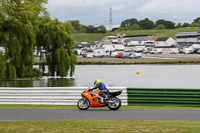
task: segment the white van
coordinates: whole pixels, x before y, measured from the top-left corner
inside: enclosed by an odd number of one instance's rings
[[[145,46],[135,46],[134,49],[135,52],[143,52],[143,51],[145,48]]]
[[[117,44],[112,46],[114,47],[116,51],[124,51],[125,50],[125,46],[121,44]]]
[[[192,54],[194,50],[192,47],[186,47],[184,48],[183,49],[183,53],[186,54]]]
[[[163,52],[162,49],[163,48],[158,48],[157,49],[153,49],[153,50],[149,52],[152,54],[161,54]]]
[[[179,52],[178,48],[174,48],[170,49],[170,54],[178,54]]]

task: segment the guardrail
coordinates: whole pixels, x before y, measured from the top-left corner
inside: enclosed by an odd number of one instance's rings
[[[35,105],[76,105],[78,101],[81,97],[81,92],[85,89],[87,89],[87,87],[46,87],[22,88],[13,88],[3,87],[1,88],[0,89],[0,104],[16,104]],[[125,87],[108,87],[109,91],[123,90],[122,94],[118,97],[121,99],[122,99],[122,105],[127,105],[127,88]]]
[[[177,89],[167,88],[127,88],[128,98],[128,105],[169,105],[188,106],[200,106],[200,89],[181,89],[175,88]]]
[[[1,88],[0,89],[0,104],[15,104],[38,105],[76,105],[78,100],[81,98],[81,92],[85,89],[87,89],[87,87],[45,87],[23,88],[13,88],[3,87]],[[123,93],[118,97],[123,100],[122,101],[122,105],[168,105],[189,106],[200,106],[200,89],[181,89],[175,88],[177,89],[167,88],[137,88],[115,87],[108,87],[109,91],[123,90]]]

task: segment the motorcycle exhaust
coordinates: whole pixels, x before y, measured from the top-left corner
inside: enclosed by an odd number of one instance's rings
[[[112,101],[106,101],[106,103],[115,103]]]

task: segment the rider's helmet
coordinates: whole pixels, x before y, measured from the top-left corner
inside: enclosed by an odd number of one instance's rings
[[[96,79],[98,80],[95,80],[94,85],[95,86],[101,82],[100,79]]]

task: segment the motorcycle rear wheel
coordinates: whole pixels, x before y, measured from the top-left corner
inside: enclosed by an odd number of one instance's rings
[[[108,101],[112,101],[115,103],[108,103],[108,108],[111,110],[118,110],[121,106],[121,100],[119,98],[115,97],[113,98],[112,98]]]
[[[84,98],[83,98],[79,100],[77,104],[78,108],[81,110],[86,110],[90,107],[90,103],[88,99],[86,97],[85,100],[86,100],[84,104]]]

